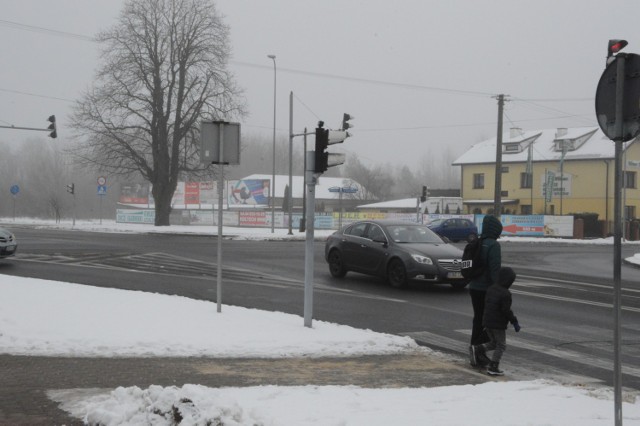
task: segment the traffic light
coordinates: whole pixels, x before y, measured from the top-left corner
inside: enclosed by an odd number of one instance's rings
[[[51,131],[48,135],[52,138],[57,138],[57,128],[55,115],[50,115],[52,116],[49,116],[48,120],[51,124],[48,126],[48,130],[52,130]]]
[[[427,186],[423,186],[422,189],[422,194],[420,200],[421,202],[425,202],[427,199],[427,194],[428,196],[427,190]]]
[[[350,122],[349,124],[349,120],[353,119],[354,117],[349,114],[345,113],[343,115],[342,125],[341,130],[348,130],[348,129],[353,127],[353,126]]]
[[[343,130],[336,131],[322,128],[324,124],[323,122],[319,122],[316,129],[315,150],[315,156],[314,173],[323,173],[330,167],[331,167],[343,164],[345,160],[345,154],[331,153],[325,151],[329,145],[341,143],[349,136],[347,132]]]
[[[607,61],[607,65],[608,65],[615,59],[614,55],[624,48],[628,43],[626,40],[614,39],[610,40],[609,40],[608,44]]]
[[[73,195],[74,194],[74,190],[75,188],[74,183],[70,183],[72,184],[66,184],[67,192]]]

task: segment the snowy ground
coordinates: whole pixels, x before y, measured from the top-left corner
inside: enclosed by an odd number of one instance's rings
[[[303,326],[303,319],[293,315],[223,305],[221,314],[217,312],[215,304],[181,297],[85,286],[74,284],[0,275],[0,353],[25,355],[114,357],[119,356],[153,357],[158,356],[248,357],[339,356],[424,351],[428,357],[428,350],[417,346],[411,339],[317,321],[309,328]],[[226,425],[406,425],[420,424],[447,425],[610,425],[614,423],[614,407],[611,389],[591,389],[561,385],[545,380],[519,382],[493,382],[477,385],[407,389],[368,389],[351,386],[310,386],[292,387],[268,386],[241,388],[209,388],[193,384],[180,387],[118,388],[108,392],[92,390],[51,391],[49,395],[71,414],[92,424],[109,425],[171,425],[170,414],[176,406],[184,419],[182,424],[204,425],[217,419]],[[188,232],[217,234],[217,228],[171,227],[161,229],[140,225],[122,225],[104,221],[103,225],[77,222],[75,229],[109,232]],[[290,238],[283,229],[272,234],[267,230],[225,228],[224,234],[236,238]],[[623,403],[624,424],[640,424],[640,401]],[[55,225],[19,219],[15,224],[28,222],[38,226],[70,228],[70,224]],[[77,308],[60,315],[60,306],[65,306],[73,299]],[[611,239],[579,243],[611,244]],[[13,220],[4,220],[4,226],[11,228]],[[317,231],[316,236],[327,235],[331,231]],[[295,232],[293,238],[304,238],[304,234]]]

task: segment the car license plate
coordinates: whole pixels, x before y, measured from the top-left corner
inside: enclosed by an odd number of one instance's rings
[[[461,272],[450,272],[447,274],[447,278],[454,279],[459,279],[463,278]]]
[[[9,253],[14,251],[15,250],[15,246],[7,246],[5,249],[6,252],[10,252]]]

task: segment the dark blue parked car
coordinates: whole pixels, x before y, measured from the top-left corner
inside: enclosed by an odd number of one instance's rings
[[[447,219],[439,219],[433,220],[430,224],[426,225],[433,231],[439,235],[445,237],[454,242],[468,239],[470,235],[477,235],[478,230],[475,224],[471,221],[467,219],[457,218],[449,218]]]

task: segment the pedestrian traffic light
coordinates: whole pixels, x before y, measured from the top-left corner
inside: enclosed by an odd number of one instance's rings
[[[607,59],[606,64],[609,65],[615,58],[614,54],[616,54],[624,48],[628,44],[627,40],[613,39],[608,41],[608,46]]]
[[[75,188],[74,183],[70,183],[72,184],[66,184],[67,192],[73,195],[74,194],[74,190]]]
[[[353,119],[354,117],[349,114],[345,113],[343,114],[342,127],[341,129],[346,131],[346,130],[353,127],[353,124],[349,123],[349,120]]]
[[[55,115],[50,115],[52,116],[49,116],[48,120],[51,124],[48,126],[48,130],[52,130],[51,131],[48,135],[52,138],[57,138],[57,128]]]
[[[322,128],[324,124],[321,120],[316,128],[315,153],[314,173],[323,173],[330,167],[331,167],[343,164],[345,160],[345,154],[333,153],[326,152],[328,145],[341,143],[348,137],[348,133],[343,130],[336,131]]]

